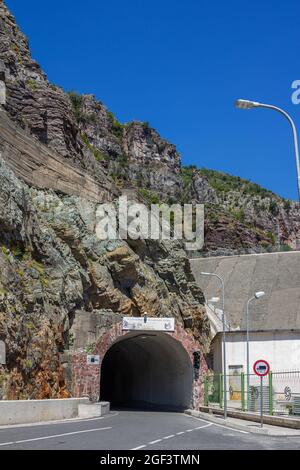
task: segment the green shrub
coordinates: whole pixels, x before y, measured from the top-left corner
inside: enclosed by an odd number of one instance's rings
[[[29,88],[34,91],[35,90],[38,88],[37,81],[32,79],[28,79],[26,83]]]
[[[291,201],[289,200],[285,200],[284,202],[284,206],[283,206],[285,211],[289,212],[291,208]]]
[[[128,157],[125,155],[122,155],[118,156],[116,160],[120,167],[124,168],[128,167],[129,163],[128,161]]]
[[[118,139],[121,139],[123,135],[123,131],[124,127],[115,117],[112,112],[108,111],[107,113],[110,121],[111,122],[112,132]]]
[[[73,333],[71,332],[70,331],[68,338],[68,346],[73,346],[75,341],[75,337]]]
[[[119,186],[123,186],[123,182],[128,179],[128,175],[119,171],[111,171],[109,175]]]
[[[269,210],[274,216],[278,215],[279,211],[279,208],[277,202],[275,200],[271,200],[269,206]]]
[[[6,247],[6,246],[3,245],[1,248],[2,254],[7,256],[8,254],[9,256],[9,251]]]
[[[186,166],[181,168],[181,176],[183,184],[183,193],[182,193],[180,202],[183,204],[185,203],[189,203],[191,198],[191,195],[193,187],[193,175],[196,168],[194,165],[189,165],[191,166]]]
[[[243,193],[244,195],[259,196],[262,198],[274,196],[274,193],[248,180],[243,179],[237,176],[230,175],[226,173],[221,172],[204,168],[200,168],[199,173],[206,177],[210,185],[219,193],[227,193],[233,191],[238,191]]]
[[[103,154],[90,143],[88,138],[86,134],[81,134],[81,137],[83,141],[86,146],[94,156],[94,157],[97,161],[101,161],[105,159],[107,159],[110,157],[107,157]]]
[[[293,250],[289,245],[285,244],[284,244],[280,246],[280,251],[282,252],[286,252],[293,251]]]
[[[25,362],[25,367],[29,369],[31,369],[33,366],[33,361],[31,359],[27,359]]]
[[[49,85],[52,90],[55,91],[59,91],[60,88],[56,85],[55,84],[51,84]]]
[[[158,195],[155,193],[146,189],[139,189],[138,191],[141,196],[143,196],[149,204],[160,204],[161,202],[161,201]]]
[[[274,233],[273,233],[270,231],[269,230],[266,234],[266,235],[270,240],[273,246],[274,244],[275,246],[276,241],[276,237],[275,237]]]
[[[243,209],[241,207],[241,209],[234,211],[232,211],[232,214],[235,219],[242,223],[245,221],[245,213]]]
[[[95,123],[97,120],[97,116],[95,113],[89,114],[82,112],[82,108],[84,104],[84,97],[81,95],[73,91],[71,91],[67,93],[69,97],[72,105],[75,118],[78,123],[85,124]]]
[[[14,257],[20,260],[22,260],[24,256],[25,252],[25,248],[23,245],[23,244],[16,242],[15,244],[11,246],[10,250]]]
[[[67,92],[70,99],[75,115],[79,115],[81,111],[81,109],[83,105],[83,96],[82,96],[74,91]]]
[[[95,349],[96,343],[91,343],[87,345],[86,345],[85,349],[84,347],[86,353],[88,354],[92,354],[93,353]]]

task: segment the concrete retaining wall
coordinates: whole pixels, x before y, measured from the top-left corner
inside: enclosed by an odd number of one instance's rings
[[[68,399],[33,400],[22,400],[16,401],[0,400],[0,425],[22,424],[46,421],[69,419],[78,417],[78,408],[79,404],[89,403],[89,398],[72,398]]]
[[[198,284],[203,291],[207,301],[212,297],[220,296],[220,284],[216,278],[201,275],[202,271],[218,274],[224,279],[225,287],[225,307],[227,318],[232,327],[238,327],[245,328],[245,310],[248,299],[253,296],[256,291],[261,290],[265,291],[266,296],[251,304],[250,329],[254,330],[281,329],[298,329],[300,324],[300,251],[292,252],[221,257],[201,258],[191,261],[191,267]]]

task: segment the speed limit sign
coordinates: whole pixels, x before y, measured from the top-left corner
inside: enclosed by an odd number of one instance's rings
[[[254,363],[253,369],[256,375],[263,377],[269,374],[270,370],[270,366],[268,362],[264,360],[259,360]]]

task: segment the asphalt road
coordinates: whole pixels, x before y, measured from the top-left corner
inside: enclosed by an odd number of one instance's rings
[[[268,437],[227,428],[222,426],[222,421],[216,424],[179,413],[168,412],[138,411],[121,410],[111,412],[111,414],[101,418],[46,424],[31,425],[0,428],[0,450],[11,450],[15,449],[24,450],[96,450],[197,450],[212,449],[229,450],[300,449],[300,437]]]

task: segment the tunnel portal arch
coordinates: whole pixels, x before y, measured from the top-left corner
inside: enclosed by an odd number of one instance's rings
[[[123,406],[162,407],[172,409],[182,409],[191,407],[193,382],[193,365],[189,356],[182,344],[167,333],[146,331],[148,332],[131,332],[116,340],[108,350],[103,359],[101,369],[100,400],[109,401],[116,406]]]
[[[159,405],[158,401],[174,407],[182,406],[197,409],[203,404],[204,392],[203,374],[208,373],[208,368],[203,351],[203,347],[194,337],[190,331],[185,330],[179,322],[175,325],[175,331],[166,333],[147,331],[130,332],[122,330],[122,322],[117,322],[104,332],[98,339],[92,353],[99,356],[101,363],[93,364],[87,363],[87,354],[83,349],[72,352],[72,366],[70,378],[73,397],[88,397],[93,401],[97,401],[108,395],[109,385],[105,384],[105,375],[106,361],[113,352],[115,347],[121,349],[120,355],[125,346],[130,344],[124,340],[132,338],[138,333],[144,336],[155,334],[156,338],[150,336],[152,346],[145,347],[145,344],[141,343],[142,339],[131,339],[135,344],[129,346],[134,353],[148,359],[139,360],[140,367],[150,361],[149,354],[153,354],[152,359],[158,365],[150,368],[153,377],[158,377],[156,384],[160,381],[166,391],[167,383],[161,371],[168,369],[169,382],[174,385],[174,390],[159,396],[153,384],[152,397],[156,397],[152,405]],[[199,374],[194,374],[194,351],[200,351],[200,367]],[[146,398],[150,405],[152,399],[150,393]],[[115,378],[117,387],[121,382],[120,378]],[[185,385],[181,387],[179,383],[180,376]],[[137,401],[146,400],[140,394]],[[125,382],[125,386],[129,389],[129,381]],[[115,400],[119,398],[118,395],[111,397]],[[175,368],[175,362],[179,367],[177,372]],[[124,369],[124,361],[119,361]],[[136,391],[140,389],[137,385]],[[114,361],[113,357],[110,361]]]

